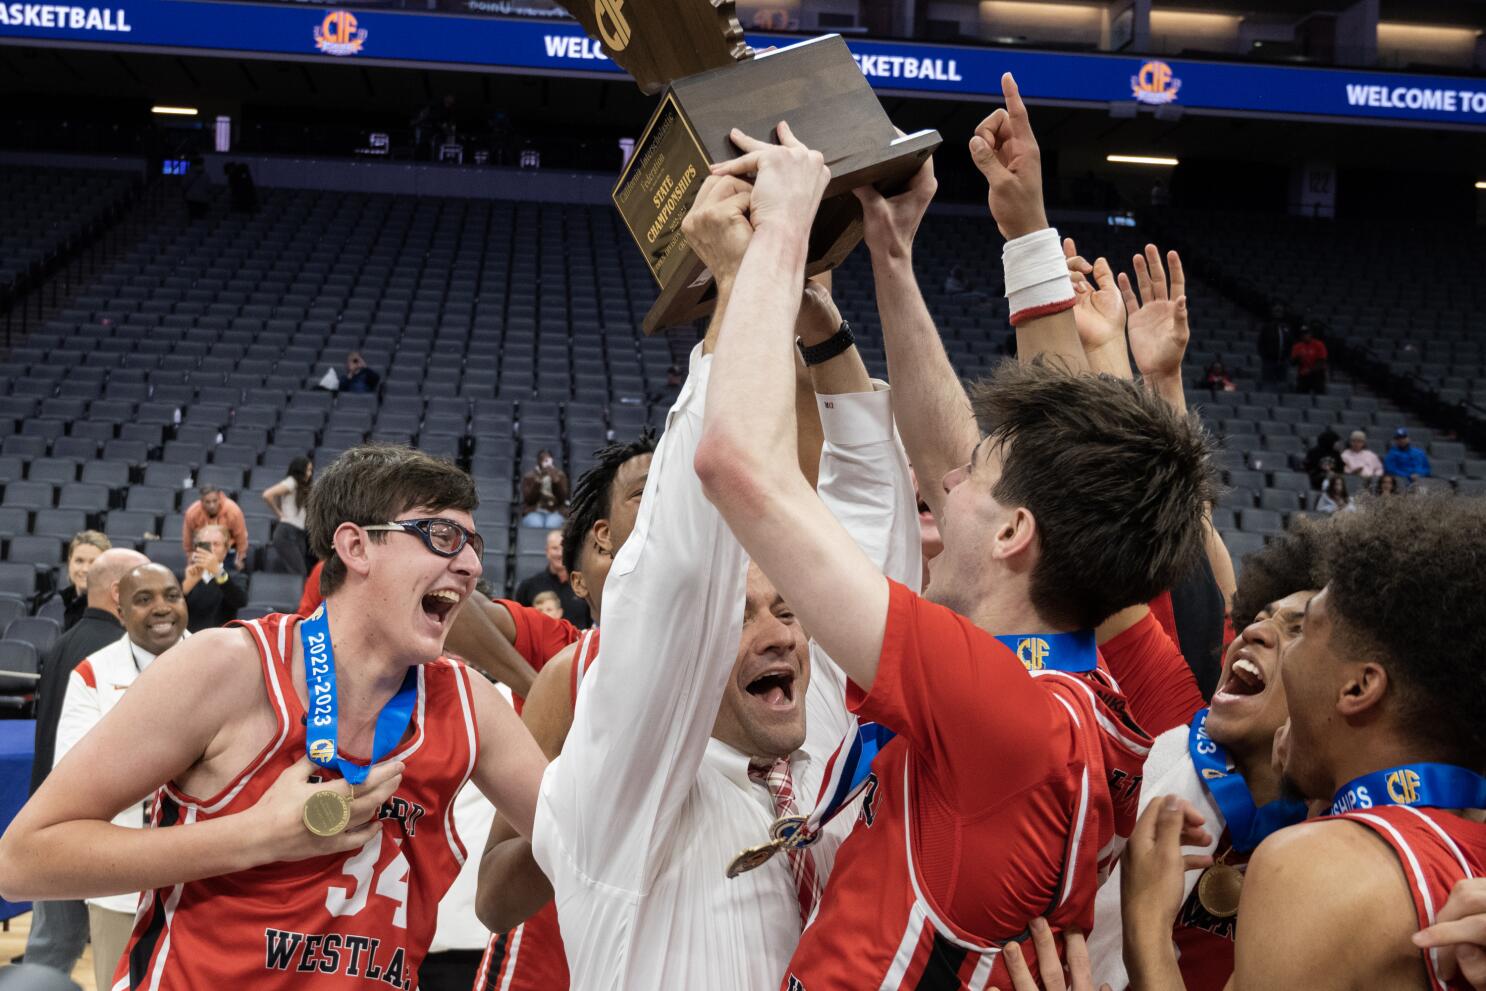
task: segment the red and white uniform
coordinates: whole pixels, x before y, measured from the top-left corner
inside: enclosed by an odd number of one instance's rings
[[[382,829],[359,850],[289,863],[278,863],[144,893],[129,946],[115,974],[113,990],[194,991],[243,987],[263,991],[315,988],[416,988],[418,968],[432,939],[439,903],[467,856],[452,823],[453,800],[476,766],[479,743],[468,669],[444,657],[418,667],[417,701],[406,741],[385,758],[406,764],[402,784],[381,809]],[[244,624],[259,651],[267,694],[277,716],[278,735],[218,794],[200,799],[169,782],[156,793],[153,826],[164,828],[222,818],[252,807],[283,771],[305,754],[304,706],[295,692],[291,671],[299,616],[277,614]]]
[[[857,826],[841,848],[817,918],[805,931],[781,986],[789,991],[859,991],[863,989],[984,989],[993,980],[1004,988],[1011,983],[998,959],[1002,943],[1023,937],[1032,918],[1045,915],[1055,929],[1091,926],[1095,890],[1133,824],[1142,766],[1151,742],[1129,718],[1117,687],[1103,670],[1079,676],[1050,670],[1031,676],[1010,649],[963,617],[891,582],[890,605],[876,680],[868,696],[852,685],[850,702],[859,715],[883,723],[899,734],[877,758]]]
[[[1438,911],[1445,903],[1457,881],[1486,874],[1486,825],[1437,809],[1390,805],[1349,812],[1336,817],[1363,825],[1378,835],[1398,857],[1410,890],[1420,928],[1435,925]],[[1436,973],[1436,951],[1425,954],[1430,991],[1471,991],[1471,986],[1462,976],[1446,982]]]
[[[512,600],[498,599],[493,601],[506,608],[512,619],[517,634],[512,647],[538,673],[551,658],[579,639],[580,633],[572,623],[564,619],[556,619],[532,607],[524,606]],[[525,698],[513,693],[513,706],[518,715],[523,711]]]
[[[521,925],[506,933],[492,934],[477,974],[474,991],[566,991],[570,978],[561,936],[555,902],[549,901],[541,910]],[[573,630],[579,644],[571,669],[570,692],[575,708],[580,680],[598,653],[599,631],[593,628],[579,635]],[[518,653],[524,643],[545,643],[541,637],[522,638],[523,621],[518,619]],[[519,605],[502,601],[516,618]],[[566,622],[553,620],[535,610],[528,610],[550,623]],[[546,662],[534,663],[531,657],[522,653],[534,667],[540,668]]]

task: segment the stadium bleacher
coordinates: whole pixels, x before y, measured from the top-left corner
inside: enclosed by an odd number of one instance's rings
[[[95,234],[104,223],[121,212],[131,192],[139,187],[139,177],[115,172],[6,166],[0,189],[0,295],[17,290],[27,279],[34,281],[62,255]]]
[[[308,452],[321,464],[367,440],[412,444],[467,466],[479,488],[487,581],[502,590],[543,565],[541,536],[516,527],[519,473],[540,448],[551,448],[574,478],[605,439],[660,425],[669,401],[667,372],[684,364],[695,330],[646,339],[637,329],[654,296],[653,281],[609,207],[269,189],[255,215],[231,212],[223,193],[203,221],[165,209],[143,236],[112,259],[0,362],[0,601],[9,602],[5,637],[44,650],[49,628],[15,622],[55,602],[66,539],[90,526],[180,572],[182,512],[205,482],[240,498],[253,548],[268,546],[272,514],[255,494],[282,478],[291,458]],[[1220,440],[1226,492],[1216,520],[1237,559],[1308,511],[1315,500],[1300,460],[1321,430],[1368,429],[1376,449],[1402,423],[1432,453],[1437,477],[1486,485],[1486,464],[1452,440],[1436,440],[1395,405],[1335,376],[1328,396],[1275,393],[1259,387],[1253,315],[1210,287],[1189,279],[1195,330],[1186,366],[1190,385],[1215,357],[1225,362],[1237,392],[1190,391],[1189,400]],[[1006,354],[1009,335],[993,227],[985,216],[945,212],[927,218],[916,254],[921,283],[954,364],[968,379],[988,372]],[[874,375],[887,373],[865,250],[853,254],[835,275],[835,294]],[[1075,221],[1062,224],[1086,251],[1106,254],[1118,270],[1145,241],[1140,231]],[[378,394],[332,394],[317,382],[355,349],[384,377]],[[298,586],[278,575],[254,573],[248,589],[251,614],[294,606]],[[947,293],[944,278],[958,265],[976,292]],[[1259,257],[1234,253],[1264,279]],[[1368,328],[1412,328],[1380,321]]]

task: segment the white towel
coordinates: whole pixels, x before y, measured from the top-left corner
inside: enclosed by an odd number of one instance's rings
[[[1202,848],[1184,847],[1184,852],[1212,854],[1226,825],[1222,814],[1198,776],[1188,748],[1189,726],[1181,725],[1163,733],[1155,740],[1145,765],[1138,810],[1143,814],[1152,799],[1174,794],[1191,802],[1206,818],[1205,828],[1214,839]],[[1087,938],[1096,988],[1106,982],[1116,991],[1126,991],[1129,982],[1122,956],[1122,922],[1120,892],[1121,869],[1118,863],[1096,896],[1094,928]],[[1188,898],[1202,872],[1193,870],[1185,873],[1182,900]]]

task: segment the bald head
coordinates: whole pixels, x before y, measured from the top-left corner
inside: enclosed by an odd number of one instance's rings
[[[112,548],[101,553],[94,561],[88,570],[88,606],[118,615],[118,607],[114,592],[115,586],[130,570],[150,562],[145,555],[134,550],[125,548]]]

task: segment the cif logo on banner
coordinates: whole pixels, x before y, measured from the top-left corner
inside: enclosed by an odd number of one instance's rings
[[[316,46],[321,52],[336,56],[345,56],[360,53],[368,34],[367,29],[359,28],[356,16],[348,11],[332,11],[326,15],[320,25],[315,28],[313,34]]]
[[[1421,781],[1419,774],[1415,771],[1406,768],[1392,771],[1386,777],[1386,789],[1390,799],[1396,804],[1403,805],[1413,805],[1418,799],[1418,792]]]
[[[309,756],[316,762],[329,762],[335,755],[335,745],[333,741],[324,737],[311,742],[308,749]]]
[[[1175,101],[1182,81],[1175,77],[1170,66],[1162,61],[1154,60],[1143,63],[1137,75],[1131,77],[1133,96],[1137,102],[1153,105],[1164,105]]]
[[[594,0],[594,10],[599,34],[603,42],[613,51],[622,51],[627,47],[632,35],[632,29],[623,12],[623,0]]]
[[[1050,650],[1049,644],[1041,638],[1024,638],[1018,642],[1016,653],[1018,658],[1027,670],[1032,671],[1044,669],[1046,658]]]

